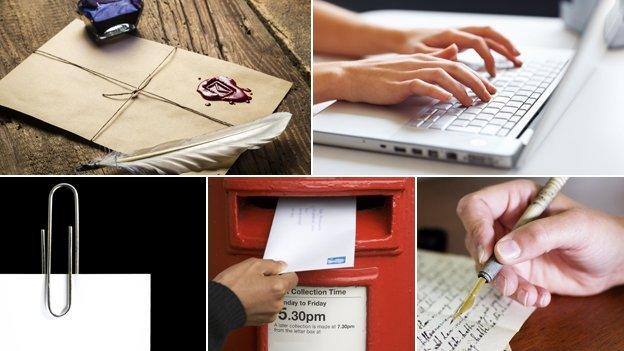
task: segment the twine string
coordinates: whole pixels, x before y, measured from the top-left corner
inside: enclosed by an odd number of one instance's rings
[[[160,95],[146,91],[145,89],[157,74],[166,64],[178,49],[175,46],[169,53],[145,79],[136,88],[132,85],[70,61],[58,56],[38,49],[35,53],[50,59],[79,68],[93,75],[126,89],[131,91],[120,93],[106,93],[102,94],[103,97],[124,102],[120,106],[102,126],[90,140],[93,141],[100,136],[105,129],[118,117],[126,106],[134,99],[141,95],[181,108],[187,111],[203,117],[220,124],[229,127],[233,126],[233,124],[205,114],[192,108],[180,104],[174,101]]]

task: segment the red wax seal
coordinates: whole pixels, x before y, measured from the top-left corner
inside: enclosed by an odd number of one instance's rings
[[[252,98],[248,93],[252,93],[250,89],[242,88],[238,87],[236,82],[230,78],[222,76],[218,76],[202,81],[198,86],[197,91],[205,100],[212,101],[226,101],[232,104],[244,102],[249,103]]]

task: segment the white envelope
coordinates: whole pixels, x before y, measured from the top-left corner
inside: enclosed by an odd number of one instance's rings
[[[150,351],[150,312],[151,306],[150,283],[150,275],[142,274],[81,274],[73,276],[72,300],[71,309],[65,316],[58,318],[51,316],[44,302],[44,276],[40,274],[0,274],[0,350],[15,351],[33,351],[37,350],[56,351]],[[58,288],[64,284],[65,274],[53,275],[53,308],[56,313],[64,307],[65,291]]]
[[[352,197],[326,197],[322,198],[292,197],[279,198],[269,237],[263,258],[285,261],[288,265],[286,272],[293,272],[350,267],[354,266],[355,239],[356,227],[356,199]]]

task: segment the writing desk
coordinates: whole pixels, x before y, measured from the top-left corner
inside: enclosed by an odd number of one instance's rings
[[[548,307],[536,310],[510,342],[513,351],[532,350],[620,350],[624,349],[624,320],[622,316],[624,312],[624,285],[609,290],[598,295],[589,297],[575,297],[553,296],[551,303]]]
[[[624,170],[624,140],[621,136],[624,126],[623,112],[620,103],[624,89],[624,50],[608,52],[597,65],[596,70],[585,86],[577,95],[567,112],[543,143],[538,154],[530,155],[519,169],[506,170],[404,157],[327,146],[314,144],[313,172],[320,175],[341,174],[415,174],[419,175],[452,174],[522,174],[526,175],[553,174],[622,174]],[[520,49],[532,47],[573,48],[578,39],[576,34],[566,29],[562,21],[556,18],[454,13],[386,10],[370,12],[363,15],[372,22],[403,28],[426,27],[458,27],[472,25],[490,25],[510,38]]]

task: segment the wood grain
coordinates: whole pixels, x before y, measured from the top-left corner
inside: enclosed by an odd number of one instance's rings
[[[536,350],[624,350],[624,285],[594,296],[586,297],[572,297],[554,296],[549,306],[535,311],[511,341],[510,345],[513,351]]]
[[[229,174],[310,174],[310,118],[309,57],[286,44],[283,36],[309,47],[309,30],[290,33],[288,26],[275,27],[281,20],[273,19],[268,0],[147,0],[137,35],[142,37],[236,63],[293,82],[293,87],[277,110],[292,112],[293,118],[284,135],[261,149],[245,152],[232,168]],[[76,166],[105,154],[106,150],[88,141],[28,116],[5,108],[0,108],[0,174],[74,174]],[[0,0],[0,78],[6,75],[37,48],[48,40],[76,17],[75,0]],[[295,22],[309,21],[310,11],[309,0],[290,1],[289,14]],[[97,174],[117,174],[120,170],[109,169],[91,172]]]

